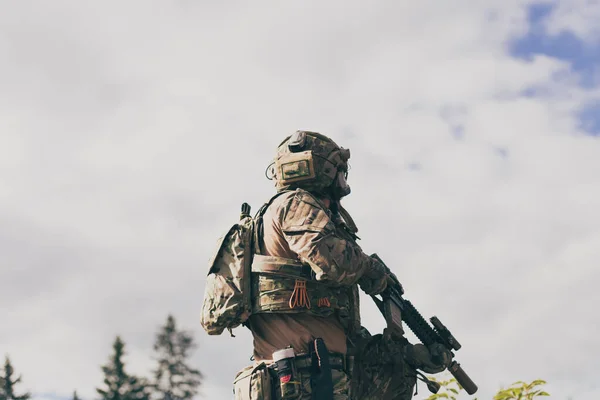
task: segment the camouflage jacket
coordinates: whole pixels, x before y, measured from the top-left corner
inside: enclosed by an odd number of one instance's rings
[[[357,282],[372,266],[373,260],[365,254],[357,243],[353,234],[346,226],[341,218],[330,211],[320,199],[305,190],[297,189],[280,195],[271,205],[264,215],[258,235],[260,254],[255,255],[252,269],[254,273],[253,283],[254,303],[253,313],[277,312],[282,313],[292,313],[305,312],[323,316],[336,312],[348,330],[353,331],[360,326]]]

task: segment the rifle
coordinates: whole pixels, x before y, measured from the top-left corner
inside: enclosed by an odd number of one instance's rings
[[[454,356],[453,350],[458,351],[462,346],[436,316],[430,318],[433,329],[410,302],[403,298],[404,291],[402,286],[395,276],[391,275],[390,278],[391,281],[386,289],[381,295],[382,299],[371,296],[386,320],[389,329],[393,332],[401,336],[404,334],[402,326],[402,320],[426,347],[436,342],[441,344]],[[478,390],[477,386],[460,366],[457,361],[453,360],[447,368],[459,384],[470,396]],[[374,258],[386,266],[376,253],[370,256]],[[436,389],[429,388],[435,393],[439,388],[439,384]]]

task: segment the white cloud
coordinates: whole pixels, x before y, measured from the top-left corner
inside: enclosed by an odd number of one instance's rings
[[[556,6],[545,23],[550,34],[559,34],[563,32],[570,32],[574,34],[585,41],[596,42],[600,39],[600,31],[597,22],[600,17],[600,4],[594,0],[574,0],[566,2],[556,2]]]
[[[378,2],[366,10],[362,2],[253,3],[227,7],[184,2],[113,2],[21,2],[0,16],[1,43],[11,54],[0,70],[0,157],[0,224],[2,344],[31,389],[68,396],[75,387],[84,398],[92,398],[115,335],[121,333],[129,349],[128,361],[132,372],[146,373],[151,366],[149,357],[154,331],[172,311],[182,326],[196,331],[200,346],[195,360],[208,378],[204,392],[209,399],[229,396],[234,373],[250,361],[251,335],[236,331],[237,338],[207,337],[198,326],[206,263],[217,237],[237,218],[239,204],[247,200],[255,211],[274,189],[263,173],[279,141],[298,128],[321,131],[352,151],[351,196],[344,202],[358,223],[364,251],[379,253],[402,279],[407,297],[427,316],[438,314],[464,345],[457,357],[480,385],[480,398],[489,398],[499,385],[522,379],[546,378],[555,397],[595,398],[596,354],[600,344],[592,332],[600,324],[595,313],[600,212],[595,204],[600,166],[597,141],[578,132],[576,110],[599,93],[578,87],[566,63],[546,56],[526,62],[509,57],[506,42],[527,31],[526,1],[460,1],[443,7],[440,3]],[[364,323],[375,332],[383,325],[374,307],[364,298]],[[465,132],[459,141],[450,133],[459,126]],[[533,88],[540,94],[525,98],[522,91]]]

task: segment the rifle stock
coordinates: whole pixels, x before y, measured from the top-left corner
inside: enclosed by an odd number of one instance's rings
[[[393,332],[401,335],[405,332],[402,327],[402,320],[411,330],[424,345],[428,346],[434,343],[440,343],[454,356],[453,350],[458,351],[461,347],[461,345],[446,327],[441,322],[437,317],[433,316],[430,320],[433,327],[424,319],[411,302],[403,298],[404,291],[401,284],[396,278],[392,276],[385,291],[381,295],[381,300],[374,296],[371,296],[386,320],[388,328]],[[455,359],[448,367],[449,371],[460,385],[470,395],[474,394],[478,390],[477,386]],[[376,253],[370,256],[374,258],[386,266]]]

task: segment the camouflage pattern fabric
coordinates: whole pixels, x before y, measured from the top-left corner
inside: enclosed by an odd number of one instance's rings
[[[278,147],[273,170],[272,170],[276,188],[279,191],[290,189],[302,188],[309,191],[317,193],[326,194],[325,189],[330,187],[336,178],[339,168],[347,172],[347,161],[349,157],[349,150],[341,148],[332,140],[326,136],[316,132],[305,131],[306,135],[306,142],[303,149],[311,152],[310,161],[315,174],[314,177],[307,177],[307,179],[295,179],[290,183],[285,176],[293,172],[295,173],[291,175],[304,176],[305,164],[298,161],[296,156],[299,152],[293,152],[289,149],[287,144],[291,136],[287,137]],[[296,171],[285,171],[286,167],[295,166]]]
[[[360,331],[360,336],[355,338],[354,359],[350,376],[344,371],[332,370],[332,377],[334,385],[334,400],[408,400],[412,399],[416,381],[416,371],[405,362],[402,356],[402,349],[410,343],[404,338],[393,337],[386,329],[383,334],[371,335],[364,328]],[[285,400],[281,396],[277,378],[273,371],[268,371],[264,362],[257,365],[249,366],[238,373],[234,386],[235,400]],[[311,400],[311,395],[310,375],[308,369],[298,370],[301,392],[299,400]]]
[[[253,280],[253,290],[255,299],[252,310],[253,314],[269,312],[270,313],[310,313],[317,316],[328,316],[335,312],[335,310],[341,310],[347,313],[350,306],[349,288],[341,287],[328,287],[315,281],[306,281],[306,294],[307,304],[303,306],[290,307],[290,298],[292,298],[296,284],[296,280],[292,278],[277,276],[258,275]]]
[[[361,276],[367,271],[371,269],[374,262],[353,240],[349,240],[343,237],[333,221],[331,213],[323,204],[308,192],[303,189],[299,189],[289,195],[289,201],[285,203],[281,210],[281,229],[291,250],[298,255],[300,261],[309,265],[315,273],[315,279],[321,282],[347,286],[356,284]]]
[[[254,221],[250,216],[245,216],[237,223],[232,225],[230,229],[218,239],[216,248],[209,262],[209,271],[207,278],[201,316],[201,323],[206,332],[210,335],[220,335],[226,327],[229,331],[247,320],[251,311],[251,300],[250,289],[251,279],[250,272],[251,242],[254,229]]]
[[[273,381],[269,371],[265,363],[261,362],[247,367],[238,372],[234,381],[234,400],[268,400],[272,399],[273,387]]]
[[[264,363],[247,367],[240,371],[234,382],[234,400],[288,400],[282,398],[279,383],[273,371],[269,371]],[[332,370],[332,375],[334,395],[333,400],[349,400],[349,380],[348,376],[345,372],[337,370]],[[295,397],[294,400],[311,400],[312,394],[310,379],[310,372],[306,369],[301,369],[298,373],[298,378],[300,390],[299,397]]]
[[[333,308],[337,309],[341,320],[350,333],[360,326],[358,283],[366,286],[370,281],[385,278],[377,262],[366,254],[362,250],[355,240],[339,221],[334,222],[332,212],[316,197],[302,188],[282,195],[277,203],[278,209],[275,214],[279,217],[275,224],[283,235],[290,251],[297,254],[299,261],[310,266],[315,279],[306,283],[314,308],[301,308],[297,310],[323,315],[330,312],[330,308],[317,307],[319,298],[326,298]],[[281,278],[278,283],[264,277],[254,280],[255,296],[254,304],[258,304],[259,309],[254,308],[254,312],[291,312],[290,307],[285,306],[285,295],[292,292],[294,288],[294,280]]]
[[[402,354],[405,346],[410,345],[407,339],[392,336],[386,328],[383,333],[372,336],[363,328],[360,333],[360,337],[355,338],[356,343],[351,382],[352,400],[407,400],[412,399],[414,387],[416,383],[416,371],[404,361]]]
[[[333,400],[349,400],[349,378],[345,372],[337,370],[332,370],[333,390],[334,395]],[[311,384],[310,383],[310,373],[306,370],[299,371],[301,386],[301,396],[297,399],[304,400],[310,400],[312,396]],[[276,395],[275,399],[279,400],[283,400],[278,390],[279,388],[276,381]]]

